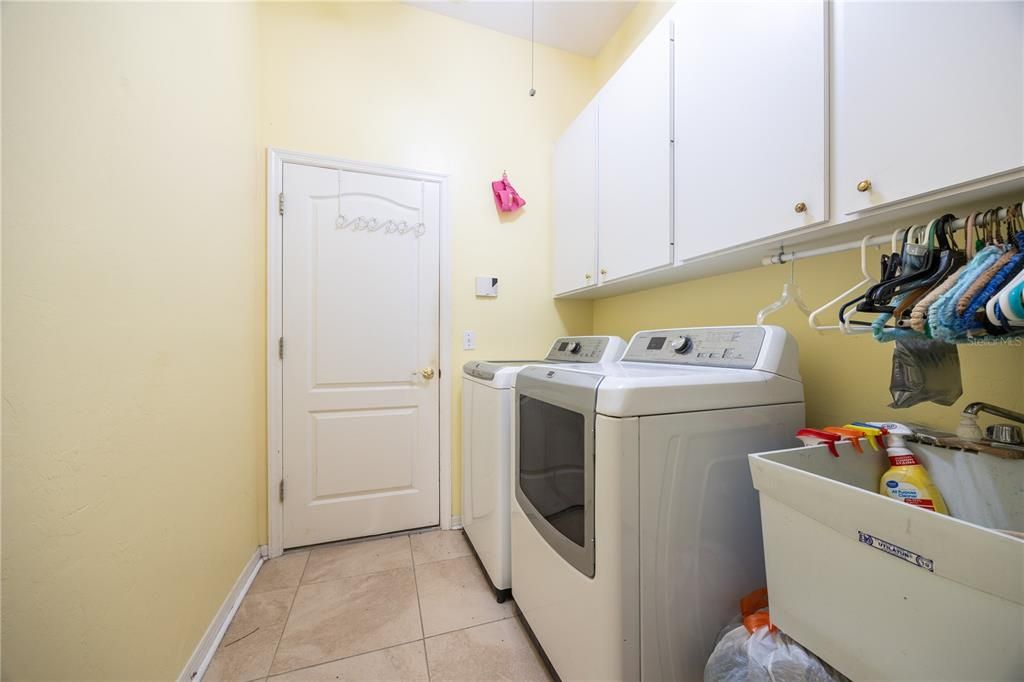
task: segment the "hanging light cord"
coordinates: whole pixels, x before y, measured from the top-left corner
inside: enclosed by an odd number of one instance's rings
[[[535,39],[535,0],[531,0],[531,80],[529,94],[531,97],[535,96],[536,92],[534,85]]]

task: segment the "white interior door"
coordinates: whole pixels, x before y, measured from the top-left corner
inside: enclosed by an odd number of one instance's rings
[[[292,547],[438,524],[439,518],[439,253],[440,197],[438,184],[385,175],[352,172],[286,163],[282,171],[286,212],[283,219],[283,395],[284,547]]]

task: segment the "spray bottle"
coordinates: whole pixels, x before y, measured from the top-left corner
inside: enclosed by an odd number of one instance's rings
[[[884,427],[888,432],[885,436],[886,449],[891,467],[880,479],[879,493],[921,508],[949,515],[948,509],[941,494],[924,467],[905,443],[904,436],[914,433],[904,425],[896,423],[871,423],[872,426]]]

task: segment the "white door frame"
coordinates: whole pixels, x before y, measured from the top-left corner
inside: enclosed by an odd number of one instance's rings
[[[448,175],[360,162],[330,156],[292,151],[269,147],[267,161],[267,407],[268,539],[270,557],[279,556],[283,550],[283,505],[279,496],[279,487],[283,477],[283,432],[282,409],[283,363],[279,357],[278,343],[282,335],[282,216],[279,210],[279,197],[283,190],[283,163],[289,163],[438,183],[440,192],[439,317],[439,493],[440,499],[439,522],[442,529],[451,528],[452,474],[452,430],[451,400],[453,375],[451,369],[451,297],[452,235]]]

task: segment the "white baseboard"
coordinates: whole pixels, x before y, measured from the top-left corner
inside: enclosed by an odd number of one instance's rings
[[[450,522],[449,528],[453,530],[463,529],[462,520],[462,516],[452,516]]]
[[[178,678],[178,682],[200,682],[210,662],[241,602],[247,592],[267,554],[267,547],[263,545],[258,547],[246,565],[197,646]]]

